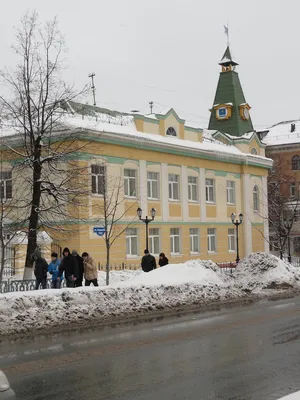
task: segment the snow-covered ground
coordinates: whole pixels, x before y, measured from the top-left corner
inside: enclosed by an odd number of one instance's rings
[[[140,271],[110,271],[110,286],[105,287],[105,272],[99,272],[99,288],[87,287],[73,289],[43,290],[32,292],[17,292],[0,295],[0,335],[24,333],[31,331],[48,330],[52,327],[70,326],[71,322],[87,326],[104,321],[173,310],[194,306],[201,308],[213,302],[221,302],[244,299],[252,293],[256,296],[277,292],[287,288],[300,289],[299,273],[297,269],[281,261],[276,257],[262,253],[257,253],[249,256],[242,261],[233,275],[222,272],[218,266],[210,261],[192,260],[182,264],[172,264],[147,273]]]

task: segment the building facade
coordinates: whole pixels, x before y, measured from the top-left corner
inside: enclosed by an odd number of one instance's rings
[[[274,162],[274,167],[269,176],[269,202],[270,214],[272,214],[272,208],[277,207],[277,213],[275,216],[283,227],[284,232],[280,232],[277,225],[272,224],[272,220],[270,217],[270,243],[272,253],[278,255],[280,246],[280,240],[281,236],[285,243],[284,248],[284,252],[287,257],[289,253],[293,256],[300,257],[300,199],[299,195],[300,169],[300,120],[293,120],[289,121],[283,121],[274,125],[260,134],[266,144],[266,153]],[[273,200],[277,194],[281,204],[274,204]],[[285,226],[291,227],[290,233],[286,231]]]
[[[228,48],[220,64],[222,68],[211,114],[209,129],[192,128],[171,108],[161,113],[145,115],[137,113],[128,114],[76,103],[69,103],[61,124],[64,128],[61,135],[71,131],[78,133],[78,150],[72,155],[73,161],[86,171],[84,182],[86,192],[83,204],[67,221],[52,221],[54,227],[63,224],[69,228],[68,235],[60,236],[59,231],[49,233],[56,245],[90,253],[98,263],[105,263],[106,252],[104,239],[96,233],[105,227],[103,218],[103,198],[105,193],[112,193],[112,188],[105,189],[108,182],[121,182],[118,192],[121,201],[117,208],[116,227],[121,234],[115,241],[111,249],[111,265],[138,264],[146,246],[145,225],[137,217],[137,207],[141,208],[145,217],[153,207],[156,211],[155,219],[149,224],[149,251],[156,256],[163,251],[172,262],[177,263],[195,258],[210,259],[216,262],[234,261],[236,257],[236,234],[230,215],[243,213],[244,219],[239,231],[240,257],[256,251],[268,251],[267,194],[267,175],[272,163],[265,155],[265,146],[253,130],[249,112],[250,106],[246,103],[235,67],[237,63],[232,59]],[[8,162],[6,166],[8,176],[1,178],[9,195],[18,189],[14,183],[14,172],[10,175]],[[16,265],[21,269],[25,261],[21,256]]]

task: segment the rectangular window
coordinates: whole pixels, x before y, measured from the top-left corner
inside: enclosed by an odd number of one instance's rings
[[[160,246],[160,238],[159,229],[157,228],[150,228],[149,231],[149,250],[151,254],[159,254]]]
[[[91,166],[92,180],[92,193],[95,194],[104,195],[105,191],[105,182],[106,168],[105,166],[97,165],[93,165]]]
[[[236,250],[236,245],[235,230],[234,228],[230,228],[229,230],[228,228],[228,248],[229,252],[235,252]]]
[[[236,200],[235,191],[235,182],[233,181],[227,181],[226,183],[227,199],[227,203],[230,204],[235,204]]]
[[[171,249],[171,254],[180,254],[180,229],[178,228],[172,228],[170,229]]]
[[[200,252],[199,239],[199,229],[195,228],[190,228],[190,252],[193,253],[198,253]]]
[[[11,199],[12,197],[12,172],[10,171],[0,172],[0,178],[1,182],[0,189],[0,195],[2,200],[5,199]]]
[[[215,180],[213,179],[207,179],[205,180],[206,188],[206,202],[213,203],[215,202]]]
[[[291,183],[290,186],[290,195],[291,197],[295,197],[296,195],[296,187],[295,183]]]
[[[137,229],[133,228],[127,228],[126,231],[126,255],[129,256],[137,256],[138,254],[138,242]]]
[[[153,199],[159,199],[159,173],[153,172],[148,172],[147,175],[147,194],[148,198]]]
[[[189,176],[188,179],[188,200],[191,201],[197,201],[198,199],[198,181],[197,177],[191,176]]]
[[[179,175],[171,174],[169,174],[169,199],[172,200],[179,200]]]
[[[208,252],[216,252],[216,229],[214,228],[209,228],[207,229],[208,247]]]
[[[124,192],[125,196],[130,197],[135,197],[137,196],[137,192],[136,187],[137,187],[136,182],[137,171],[134,169],[124,169]]]

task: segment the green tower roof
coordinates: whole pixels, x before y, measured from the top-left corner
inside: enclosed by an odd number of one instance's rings
[[[233,59],[229,48],[228,46],[220,63],[222,70],[219,79],[210,118],[208,129],[213,130],[219,130],[234,136],[241,136],[246,133],[254,130],[249,112],[250,107],[246,102],[241,85],[238,74],[235,70],[237,64]],[[228,118],[223,117],[223,115],[217,113],[220,106],[224,112],[224,108],[228,110]]]
[[[231,54],[231,52],[229,47],[228,45],[223,56],[219,64],[220,65],[226,66],[231,65],[235,66],[239,64],[235,62]]]

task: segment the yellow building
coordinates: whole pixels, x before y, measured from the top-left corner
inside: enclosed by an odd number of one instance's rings
[[[231,221],[231,214],[243,214],[244,220],[239,229],[239,248],[241,257],[256,251],[268,251],[267,190],[267,174],[273,162],[265,157],[265,148],[257,134],[253,131],[249,113],[250,106],[245,102],[241,87],[237,87],[238,77],[235,71],[236,63],[232,61],[231,56],[224,59],[215,101],[211,110],[212,114],[209,130],[191,127],[171,108],[162,113],[145,115],[123,113],[77,103],[68,103],[68,113],[63,122],[68,128],[68,132],[62,131],[61,135],[67,135],[69,131],[76,131],[80,137],[79,149],[72,157],[87,173],[85,182],[88,190],[83,207],[65,222],[73,232],[62,237],[57,233],[53,241],[62,248],[66,246],[79,252],[88,251],[98,263],[104,264],[106,253],[104,239],[98,236],[94,229],[103,225],[102,207],[104,182],[121,179],[120,194],[121,201],[117,211],[120,218],[118,225],[120,230],[127,228],[111,247],[111,265],[138,265],[145,248],[145,224],[139,221],[136,215],[137,208],[142,207],[143,216],[150,215],[150,208],[156,208],[155,219],[149,225],[149,250],[154,255],[164,252],[171,262],[178,263],[194,258],[209,259],[218,262],[234,261],[236,257],[235,229]],[[233,85],[235,91],[221,86],[224,79]],[[24,259],[17,262],[21,266]],[[61,220],[52,223],[61,224]],[[227,123],[230,128],[227,134]]]

